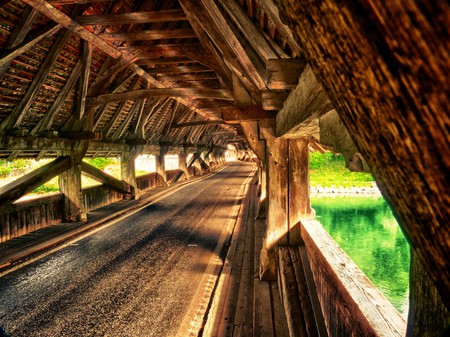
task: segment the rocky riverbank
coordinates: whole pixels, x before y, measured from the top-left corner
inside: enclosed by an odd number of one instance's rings
[[[330,187],[324,187],[319,185],[315,186],[311,186],[310,190],[311,196],[323,194],[342,195],[371,195],[375,196],[380,195],[381,197],[381,193],[376,184],[375,183],[371,186],[367,187],[354,187],[356,186],[349,187],[337,186],[333,185]]]

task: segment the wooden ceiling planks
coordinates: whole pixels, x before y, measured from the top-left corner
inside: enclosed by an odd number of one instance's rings
[[[245,7],[230,2],[219,6],[201,1],[209,26],[199,22],[199,10],[188,11],[176,1],[143,1],[123,0],[115,1],[61,0],[56,1],[24,0],[27,4],[21,17],[24,27],[17,27],[10,35],[9,47],[10,57],[4,59],[4,67],[0,69],[5,75],[0,87],[0,106],[10,107],[1,118],[4,132],[12,133],[12,127],[20,127],[22,120],[24,129],[21,133],[33,136],[43,136],[55,131],[62,135],[69,131],[90,130],[102,133],[105,139],[135,137],[139,129],[148,128],[141,135],[149,134],[149,126],[154,125],[158,132],[152,135],[153,142],[160,138],[170,142],[170,136],[175,141],[187,141],[190,132],[183,128],[172,128],[171,124],[189,123],[195,120],[198,113],[200,119],[221,119],[220,107],[234,105],[232,72],[243,86],[243,90],[251,93],[250,104],[261,102],[261,93],[257,87],[265,87],[261,64],[255,81],[254,59],[264,60],[267,54],[275,58],[280,56],[280,46],[274,47],[273,41],[267,40],[267,34],[274,34],[273,30],[265,32],[251,24],[255,20]],[[170,110],[166,117],[154,115],[144,123],[145,112],[157,96],[172,97],[187,108]],[[70,29],[68,41],[51,67],[42,68],[34,59],[45,61],[55,44],[55,38],[48,37],[62,29]],[[132,72],[149,85],[144,89],[139,83],[139,89],[123,93],[118,82],[128,79]],[[191,109],[187,119],[178,120],[176,111],[187,109]],[[22,9],[12,7],[7,10],[16,20],[21,16],[12,14]],[[84,66],[79,62],[89,62],[89,52],[92,56],[90,66]],[[258,41],[266,41],[263,45],[249,41],[256,37]],[[155,118],[170,118],[165,122],[158,123]],[[234,49],[236,42],[242,53],[238,55]],[[253,1],[249,1],[254,11],[259,6]],[[33,22],[38,23],[47,30],[39,30]],[[11,72],[12,67],[21,67],[20,72]],[[35,73],[40,71],[44,73],[38,81]],[[181,0],[190,6],[195,0]],[[229,127],[222,124],[223,132],[228,132]],[[201,132],[197,130],[195,139],[200,139]],[[25,84],[29,89],[29,94],[23,91]],[[130,102],[126,104],[115,101],[118,99]],[[224,29],[218,35],[213,29]],[[92,102],[103,104],[94,107]],[[195,13],[195,19],[188,19]],[[254,35],[247,35],[246,29]],[[203,129],[202,125],[193,128]],[[6,94],[7,100],[1,98]]]

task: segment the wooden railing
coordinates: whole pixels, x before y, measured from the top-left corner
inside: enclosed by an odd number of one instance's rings
[[[305,245],[317,292],[329,336],[338,337],[356,336],[401,337],[405,336],[406,322],[400,314],[345,253],[323,228],[320,223],[314,220],[302,221],[301,236]]]
[[[63,206],[63,198],[61,193],[54,194],[23,201],[19,201],[8,206],[0,215],[0,242],[4,242],[36,230],[42,228],[61,222]]]

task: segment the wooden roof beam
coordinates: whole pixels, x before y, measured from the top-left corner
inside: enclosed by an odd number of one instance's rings
[[[298,84],[301,75],[306,65],[305,61],[298,59],[269,59],[266,65],[266,76],[267,84],[270,90],[287,89],[291,90],[296,88]]]
[[[74,20],[56,8],[45,0],[23,0],[23,2],[31,6],[49,18],[67,28],[75,34],[84,40],[91,42],[93,46],[101,50],[107,54],[115,58],[119,58],[122,54],[122,53],[106,42],[88,30],[83,27]]]
[[[260,89],[265,88],[264,80],[255,65],[257,61],[250,58],[246,50],[229,25],[217,5],[211,2],[198,0],[181,0],[180,3],[190,22],[199,25],[207,34],[209,38],[202,39],[205,44],[210,39],[214,43],[207,46],[212,52],[217,47],[223,53],[217,57],[222,57],[231,62],[235,59],[239,61],[236,66],[238,67],[242,65],[242,68],[256,86]]]
[[[224,121],[216,120],[205,120],[203,121],[196,121],[183,123],[177,124],[172,125],[172,129],[180,128],[184,128],[189,127],[203,125],[201,126],[208,125],[218,125],[225,124],[225,122]]]
[[[64,103],[69,94],[75,85],[80,75],[82,67],[82,60],[80,59],[75,66],[72,71],[66,83],[58,95],[52,106],[48,112],[44,116],[33,129],[30,133],[32,135],[48,130],[51,126],[55,117]]]
[[[163,67],[147,69],[146,72],[149,74],[174,74],[189,73],[187,74],[206,72],[210,72],[211,70],[210,68],[203,66],[174,66],[172,67]]]
[[[140,57],[136,63],[136,64],[141,65],[164,65],[168,64],[187,63],[197,63],[198,61],[191,59],[193,58],[187,57],[159,57],[155,58],[149,57]]]
[[[258,4],[264,11],[267,15],[272,23],[274,24],[276,28],[298,56],[302,55],[302,51],[299,45],[293,36],[291,29],[281,21],[278,9],[273,0],[255,0]]]
[[[221,5],[226,11],[237,26],[246,39],[252,47],[266,63],[270,59],[275,59],[281,57],[268,41],[263,33],[250,19],[246,14],[242,8],[237,4],[235,0],[220,0]]]
[[[177,39],[196,38],[196,34],[194,32],[191,28],[182,28],[180,29],[151,30],[146,30],[137,32],[119,33],[104,33],[99,35],[100,38],[106,41],[116,42],[121,41],[137,41],[141,40],[146,41],[156,40],[171,39]]]
[[[249,106],[251,107],[241,108],[232,107],[228,108],[222,108],[222,117],[224,121],[231,123],[233,122],[238,123],[242,121],[255,121],[265,119],[275,119],[276,115],[273,112],[265,110],[260,106]]]
[[[61,25],[57,25],[47,30],[35,38],[24,42],[17,45],[10,49],[5,49],[1,56],[0,61],[0,67],[5,67],[16,58],[16,57],[29,50],[45,38],[53,35],[63,27]]]
[[[36,16],[38,12],[34,8],[27,6],[18,21],[6,44],[2,47],[6,50],[11,49],[17,46],[24,41],[25,37],[33,23]],[[11,60],[0,66],[0,79],[1,79],[12,61]]]
[[[116,14],[111,14],[78,16],[75,19],[79,24],[84,26],[95,25],[111,25],[134,24],[138,24],[162,22],[181,21],[187,20],[187,19],[183,11],[179,9],[173,9],[169,10],[152,11],[142,12],[135,12]]]
[[[283,107],[278,113],[276,119],[276,136],[281,137],[292,138],[297,136],[301,132],[302,126],[306,126],[305,122],[312,118],[317,118],[333,109],[333,105],[322,86],[317,80],[310,66],[308,64],[300,77],[297,87],[290,94],[286,100]]]
[[[187,88],[154,88],[150,89],[146,89],[130,91],[122,93],[117,93],[105,94],[94,97],[90,97],[88,104],[91,105],[97,105],[112,102],[124,101],[134,99],[139,99],[157,97],[179,97],[202,98],[228,100],[233,100],[233,97],[230,91],[222,89]]]

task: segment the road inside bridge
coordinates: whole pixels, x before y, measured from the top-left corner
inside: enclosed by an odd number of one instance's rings
[[[241,197],[244,183],[248,183],[254,166],[247,163],[234,163],[218,173],[206,179],[191,184],[125,219],[70,244],[60,250],[10,273],[0,278],[0,325],[11,336],[175,336],[188,311],[188,307],[199,305],[204,311],[205,299],[195,298],[202,292],[205,269],[218,251],[217,246],[223,230],[232,223],[231,214],[237,210],[236,199]]]

